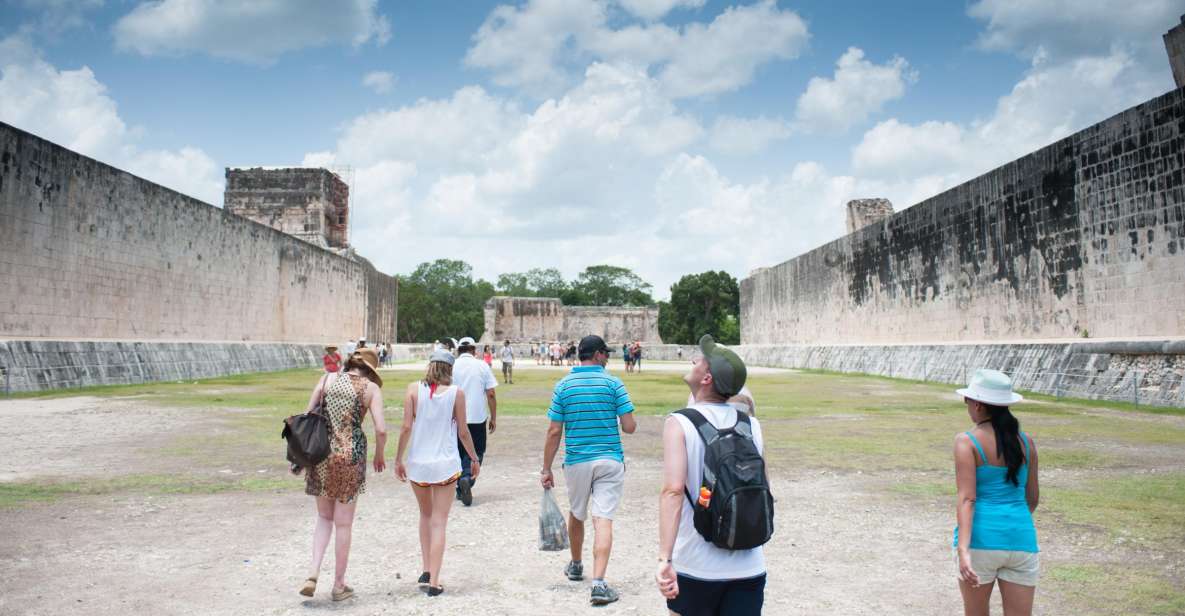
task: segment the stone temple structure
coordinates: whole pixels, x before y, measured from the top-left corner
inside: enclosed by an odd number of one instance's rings
[[[625,342],[637,340],[648,343],[661,343],[657,328],[658,309],[653,307],[579,306],[564,306],[558,298],[513,297],[497,296],[487,301],[484,309],[485,329],[482,339],[482,344],[511,340],[513,344],[537,341],[577,341],[585,335],[594,334],[601,336],[612,347]]]
[[[1168,31],[1163,37],[1175,83],[1178,88],[1185,87],[1185,15],[1183,15],[1180,23]]]
[[[869,225],[881,222],[893,214],[893,206],[889,200],[880,198],[857,199],[847,202],[847,232],[852,233]]]
[[[349,247],[349,186],[336,174],[324,168],[257,168],[227,168],[225,174],[224,208],[230,212],[268,226],[323,248],[343,249]]]

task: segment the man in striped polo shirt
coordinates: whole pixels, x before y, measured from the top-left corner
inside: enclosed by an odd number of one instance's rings
[[[612,519],[623,494],[625,466],[619,429],[627,433],[635,432],[634,407],[621,380],[605,372],[610,350],[603,339],[593,334],[581,339],[578,348],[579,365],[556,384],[548,414],[551,421],[545,445],[541,482],[544,488],[554,487],[552,465],[563,434],[565,445],[564,472],[570,507],[568,527],[572,559],[564,571],[569,580],[583,580],[582,550],[584,537],[584,523],[590,512],[593,518],[594,538],[593,583],[590,602],[594,605],[605,605],[618,600],[618,593],[605,584],[604,577],[612,545]]]

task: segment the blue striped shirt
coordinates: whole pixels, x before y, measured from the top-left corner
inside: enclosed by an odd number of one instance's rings
[[[564,423],[565,445],[565,466],[599,459],[611,459],[624,462],[623,452],[618,425],[618,417],[635,411],[622,380],[606,373],[602,366],[574,366],[572,371],[556,384],[548,414],[550,420]]]

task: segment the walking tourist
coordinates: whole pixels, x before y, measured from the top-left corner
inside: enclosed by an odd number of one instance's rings
[[[538,354],[536,358],[538,365],[543,365],[547,362],[548,350],[549,348],[546,342],[540,342],[538,350]]]
[[[488,366],[492,368],[492,363],[493,357],[490,345],[484,345],[483,350],[483,360],[486,364]]]
[[[612,545],[612,521],[623,494],[625,469],[620,430],[631,435],[635,430],[634,408],[622,380],[605,372],[610,350],[600,336],[588,335],[580,341],[578,352],[581,364],[575,367],[556,384],[548,414],[550,422],[544,449],[541,483],[545,489],[555,486],[552,467],[562,436],[566,445],[563,467],[570,507],[568,525],[571,559],[564,571],[569,580],[583,580],[582,551],[585,533],[585,522],[591,513],[594,532],[593,558],[593,582],[590,601],[593,605],[605,605],[618,600],[618,593],[607,585],[604,580]]]
[[[325,347],[325,354],[323,357],[323,365],[326,373],[336,373],[340,371],[342,358],[336,345],[330,345]]]
[[[422,571],[417,583],[432,597],[445,592],[439,578],[446,541],[446,526],[454,495],[453,485],[462,476],[458,442],[471,459],[478,457],[473,440],[468,430],[464,392],[452,384],[454,356],[444,350],[436,350],[431,355],[426,374],[421,381],[409,384],[405,397],[403,422],[397,449],[395,472],[400,481],[410,481],[420,511],[419,524]],[[472,477],[480,474],[480,463],[475,460],[471,465]],[[406,466],[403,460],[407,450]]]
[[[627,373],[632,372],[632,367],[633,365],[631,352],[629,344],[622,344],[622,354],[623,360],[625,364],[625,369]]]
[[[954,536],[955,559],[965,614],[969,616],[987,615],[993,586],[998,579],[1004,612],[1008,616],[1029,616],[1032,612],[1039,567],[1038,545],[1032,514],[1039,502],[1038,455],[1034,441],[1023,432],[1008,407],[1023,400],[1021,396],[1013,392],[1011,378],[996,370],[979,369],[967,387],[956,392],[963,397],[973,428],[956,436],[954,450],[957,497],[957,525]]]
[[[495,390],[497,383],[488,364],[474,357],[476,343],[472,337],[463,337],[458,343],[458,355],[453,370],[453,383],[464,392],[467,428],[472,437],[478,463],[483,461],[487,440],[487,420],[489,435],[496,431],[496,403]],[[472,458],[467,448],[460,448],[459,452],[462,472],[456,486],[456,495],[466,507],[472,504],[472,490],[476,477],[470,470]]]
[[[666,598],[669,611],[680,616],[747,616],[760,614],[763,607],[766,570],[762,545],[772,531],[772,497],[768,497],[768,476],[764,469],[762,429],[758,421],[734,409],[725,401],[742,390],[748,372],[742,360],[732,351],[716,344],[710,335],[700,338],[699,350],[685,379],[695,402],[688,409],[671,414],[665,421],[663,436],[663,483],[659,506],[659,562],[655,577],[660,593]],[[734,452],[748,452],[751,459],[744,459],[744,468],[736,472],[716,466],[705,482],[706,433],[728,435],[738,444],[732,446]],[[745,478],[766,487],[766,492],[756,499],[736,498],[712,502],[713,492],[724,493],[724,476]],[[739,520],[727,539],[714,534],[710,542],[697,523],[703,515],[710,531],[713,510],[708,506],[727,507],[730,502],[736,509],[730,519]],[[717,459],[716,465],[730,464],[735,458]],[[732,548],[720,544],[733,540]],[[692,493],[698,497],[693,504]]]
[[[513,384],[514,351],[509,340],[505,340],[504,345],[500,352],[500,356],[502,371],[505,383]]]
[[[378,345],[380,361],[380,365],[387,366],[388,362],[388,348],[387,344],[382,342]]]
[[[634,367],[637,372],[641,372],[642,368],[642,346],[641,342],[636,340],[633,345],[632,356]]]
[[[378,359],[373,349],[362,349],[349,356],[343,373],[325,375],[314,390],[309,400],[308,411],[312,411],[322,399],[329,430],[330,454],[326,459],[306,471],[306,493],[316,497],[317,518],[314,529],[312,557],[308,576],[300,591],[301,595],[313,597],[325,552],[331,536],[335,536],[335,566],[332,599],[338,601],[350,598],[355,593],[345,580],[352,535],[352,527],[358,495],[365,493],[366,483],[367,440],[362,428],[363,418],[369,414],[374,426],[376,448],[373,460],[374,472],[381,473],[385,469],[384,450],[387,436],[381,392],[382,380],[377,371]]]

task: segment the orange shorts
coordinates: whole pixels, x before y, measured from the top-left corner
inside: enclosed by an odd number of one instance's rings
[[[428,483],[413,481],[411,481],[412,484],[421,487],[444,486],[450,485],[458,481],[462,472],[458,472],[444,481],[433,483]]]

